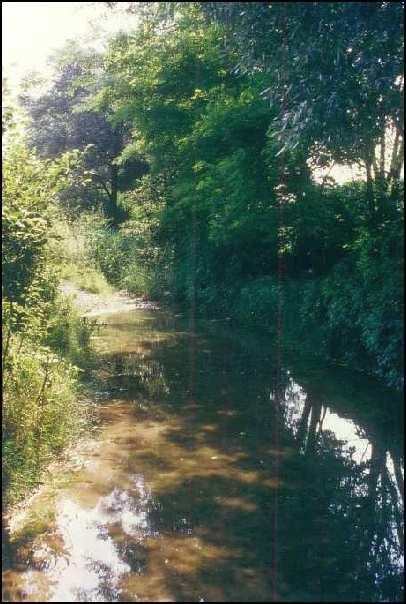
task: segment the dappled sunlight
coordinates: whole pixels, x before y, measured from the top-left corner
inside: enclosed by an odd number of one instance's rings
[[[30,560],[28,571],[6,574],[6,592],[24,593],[23,599],[33,602],[38,595],[49,601],[222,601],[263,601],[288,600],[298,592],[318,593],[311,580],[313,559],[318,560],[320,576],[335,576],[329,561],[338,547],[345,562],[339,535],[359,529],[364,536],[354,548],[358,553],[357,572],[369,573],[367,565],[376,559],[372,543],[362,541],[379,521],[392,540],[388,559],[395,570],[401,563],[398,550],[400,497],[403,467],[394,440],[388,440],[388,470],[392,486],[390,505],[381,498],[382,482],[372,477],[383,471],[385,460],[375,447],[387,436],[371,414],[340,415],[344,403],[323,393],[314,377],[311,386],[295,382],[293,369],[286,372],[286,387],[274,395],[277,406],[268,405],[271,388],[269,364],[258,356],[251,369],[236,342],[194,335],[197,369],[210,363],[211,373],[191,371],[189,344],[182,325],[162,313],[146,316],[133,312],[109,316],[96,341],[100,360],[99,379],[106,393],[100,402],[98,436],[77,449],[68,480],[55,499],[55,512],[42,531],[27,540],[19,555]],[[360,517],[349,527],[342,504]],[[295,569],[303,547],[307,552],[301,562],[304,569],[301,580]],[[277,441],[273,441],[276,424],[279,432]],[[388,515],[388,525],[377,514]],[[322,523],[325,536],[317,527]],[[278,566],[273,555],[278,551]],[[247,406],[247,392],[252,402]]]

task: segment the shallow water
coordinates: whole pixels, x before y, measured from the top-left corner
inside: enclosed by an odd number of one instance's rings
[[[32,504],[35,509],[53,508],[49,518],[38,532],[21,541],[3,578],[5,601],[124,601],[200,602],[338,601],[403,601],[403,445],[401,403],[394,393],[348,371],[323,368],[284,355],[283,365],[278,367],[279,352],[269,339],[237,334],[222,323],[210,322],[195,334],[189,330],[187,320],[159,311],[137,310],[103,317],[103,326],[93,340],[101,360],[100,431],[78,449],[75,469],[50,501],[41,493]]]

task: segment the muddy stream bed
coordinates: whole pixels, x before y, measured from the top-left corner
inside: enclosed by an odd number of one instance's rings
[[[192,332],[187,319],[121,296],[115,306],[99,304],[93,312],[95,299],[81,300],[88,316],[97,316],[100,325],[92,340],[100,362],[101,388],[95,394],[99,427],[73,450],[64,470],[58,469],[10,522],[20,536],[10,562],[3,572],[3,601],[140,602],[403,601],[403,444],[401,404],[396,394],[359,375],[284,356],[281,371],[274,371],[278,356],[274,342],[258,335],[237,333],[225,322],[208,322]]]

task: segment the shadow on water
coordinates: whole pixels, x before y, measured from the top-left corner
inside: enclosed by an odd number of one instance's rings
[[[226,330],[190,334],[184,322],[165,313],[144,311],[111,316],[95,342],[100,356],[103,389],[111,394],[101,411],[103,429],[96,450],[84,456],[86,463],[60,501],[56,524],[49,532],[59,536],[63,546],[49,545],[45,572],[30,561],[29,580],[35,587],[24,592],[23,601],[41,593],[49,601],[303,601],[402,601],[403,543],[403,476],[401,403],[394,394],[346,371],[333,371],[287,360],[276,381],[273,344],[261,339],[255,348]],[[18,582],[12,574],[9,580],[13,586]],[[27,585],[27,569],[19,574],[24,577]]]

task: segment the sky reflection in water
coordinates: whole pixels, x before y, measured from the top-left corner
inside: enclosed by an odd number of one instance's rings
[[[113,316],[94,341],[103,361],[103,382],[110,395],[103,410],[105,421],[92,465],[84,456],[83,469],[59,498],[55,523],[50,532],[59,536],[60,545],[36,542],[33,560],[43,558],[42,568],[9,575],[9,582],[18,584],[24,576],[25,600],[35,601],[39,594],[49,601],[307,601],[401,601],[403,556],[403,463],[398,401],[391,409],[387,402],[394,395],[342,372],[329,372],[289,362],[282,373],[284,383],[275,408],[272,384],[273,353],[271,344],[252,347],[227,334],[189,336],[185,324],[164,313],[142,311]]]

